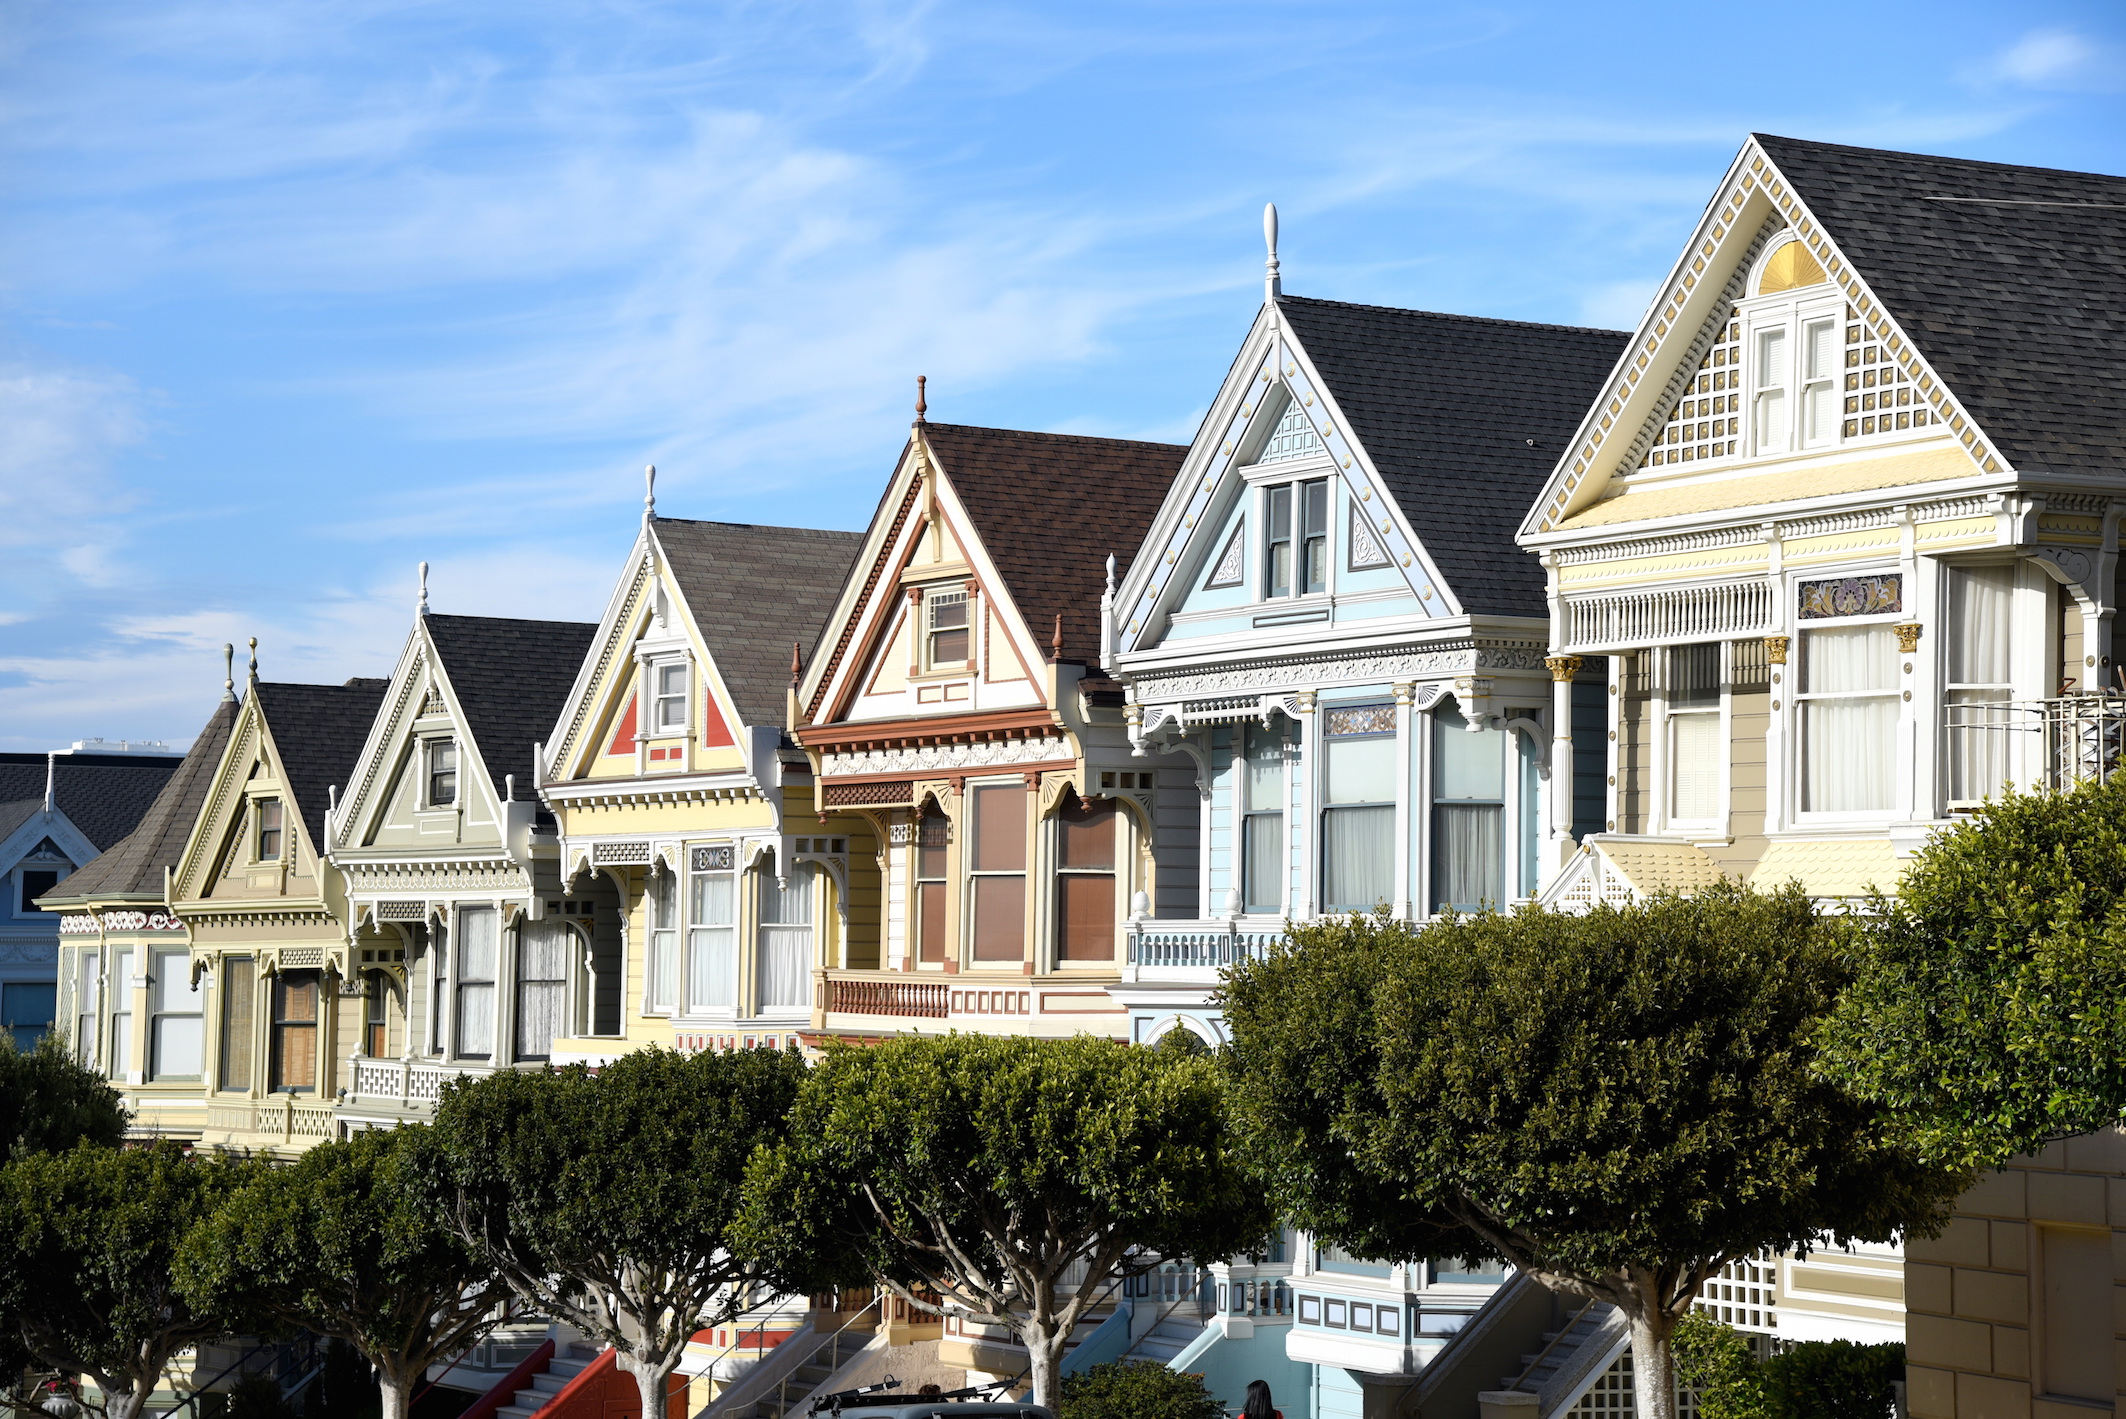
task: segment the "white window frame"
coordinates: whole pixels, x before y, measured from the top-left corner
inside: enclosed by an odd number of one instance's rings
[[[977,600],[969,586],[959,583],[948,583],[925,588],[920,602],[922,619],[920,662],[925,673],[962,674],[970,672],[975,662]],[[963,632],[967,638],[966,655],[957,659],[942,659],[935,654],[936,637],[955,630]],[[952,604],[962,607],[963,624],[959,626],[938,626],[937,619],[939,609]]]
[[[1295,601],[1335,594],[1337,565],[1335,524],[1339,501],[1332,467],[1309,459],[1293,461],[1297,466],[1276,465],[1278,476],[1257,484],[1258,514],[1261,529],[1257,600],[1265,602]],[[1324,511],[1320,533],[1324,576],[1320,589],[1308,589],[1304,573],[1307,545],[1315,539],[1308,534],[1305,515],[1305,488],[1319,484],[1324,489]],[[1290,585],[1281,593],[1273,587],[1274,563],[1278,541],[1273,524],[1274,499],[1281,491],[1289,496],[1291,527],[1285,542],[1291,547]]]
[[[1659,749],[1658,761],[1661,767],[1657,810],[1654,817],[1663,832],[1709,836],[1724,836],[1730,808],[1728,762],[1731,758],[1731,647],[1725,639],[1660,647],[1656,660],[1651,715]],[[1710,718],[1715,722],[1714,739],[1720,753],[1714,763],[1713,814],[1704,817],[1688,818],[1676,812],[1679,757],[1676,741],[1678,720]],[[1706,644],[1715,647],[1716,702],[1709,706],[1677,708],[1671,702],[1679,678],[1675,666],[1675,651]]]
[[[683,983],[680,956],[683,908],[679,875],[655,858],[652,871],[645,875],[643,898],[646,944],[641,1010],[645,1016],[671,1017],[679,1013]],[[669,964],[669,991],[665,990],[659,980],[661,968]],[[660,892],[669,892],[669,900],[660,911]]]
[[[1844,441],[1842,389],[1845,347],[1843,343],[1845,296],[1835,285],[1821,284],[1762,296],[1751,296],[1737,304],[1736,316],[1743,324],[1741,347],[1744,435],[1740,441],[1745,457],[1762,458],[1836,448]],[[1807,389],[1821,385],[1830,388],[1832,433],[1820,439],[1808,438],[1805,426]],[[1828,323],[1832,331],[1833,364],[1827,373],[1812,377],[1806,366],[1807,331],[1818,323]],[[1762,422],[1765,396],[1777,391],[1785,412],[1783,437],[1768,442]],[[1777,370],[1764,369],[1765,335],[1780,333],[1782,346]],[[1786,243],[1770,246],[1757,266],[1761,272],[1763,261]]]
[[[1939,564],[1935,579],[1939,612],[1935,623],[1942,628],[1933,648],[1940,675],[1941,728],[1938,754],[1940,799],[1946,809],[1973,808],[1984,800],[1955,797],[1955,761],[1958,733],[1985,733],[1997,736],[1997,748],[2003,761],[2002,784],[2017,777],[2016,733],[2004,708],[1996,717],[2001,726],[1990,730],[1977,730],[1971,719],[1951,714],[1957,692],[1997,692],[2003,706],[2015,699],[2013,648],[2024,568],[2016,562],[1992,562]],[[1960,574],[1988,571],[2008,573],[2008,595],[2001,632],[2009,677],[1998,682],[1955,680],[1960,628],[1955,615],[1954,588]],[[2072,592],[2063,586],[2057,593],[2072,600]]]
[[[657,657],[647,662],[646,709],[643,737],[649,739],[680,737],[689,734],[692,728],[693,677],[691,659],[684,656]],[[676,693],[666,690],[668,673],[677,670],[682,685]],[[675,700],[680,714],[676,723],[667,720],[665,710]]]
[[[685,883],[685,936],[681,975],[682,1009],[690,1017],[736,1018],[740,1005],[740,933],[742,929],[742,870],[735,842],[689,843],[684,849],[688,866]],[[721,993],[724,1000],[697,999],[695,988],[698,955],[710,945],[705,932],[726,931],[728,960],[721,990],[703,991],[704,995]],[[713,922],[699,919],[696,895],[696,880],[721,877],[728,883],[729,921]]]
[[[1239,889],[1243,913],[1283,916],[1289,911],[1292,886],[1293,814],[1292,794],[1299,744],[1290,721],[1282,716],[1273,716],[1269,728],[1254,720],[1234,725],[1234,824],[1233,885]],[[1279,833],[1274,900],[1257,911],[1249,900],[1249,822],[1257,818],[1275,818]],[[1276,736],[1281,745],[1277,806],[1273,809],[1250,809],[1251,760],[1247,748],[1255,735]]]
[[[791,852],[786,863],[779,857],[762,857],[750,875],[754,878],[755,913],[752,991],[755,1013],[762,1018],[796,1018],[809,1016],[811,1005],[811,974],[818,957],[819,928],[822,912],[820,883],[825,873],[820,864]],[[805,950],[798,1002],[767,1003],[765,987],[771,932],[802,933]],[[800,923],[767,920],[769,892],[784,893],[774,868],[782,866],[786,881],[792,877],[803,877],[798,896],[804,907],[806,919]]]
[[[1786,699],[1790,701],[1785,745],[1788,770],[1785,794],[1789,809],[1788,824],[1797,828],[1886,823],[1907,817],[1905,775],[1899,772],[1894,757],[1901,749],[1906,706],[1899,692],[1909,693],[1912,677],[1901,672],[1912,656],[1900,651],[1894,663],[1900,667],[1896,682],[1887,689],[1869,692],[1822,692],[1809,690],[1807,635],[1812,632],[1893,626],[1908,619],[1905,612],[1872,615],[1795,620]],[[1845,698],[1887,698],[1897,709],[1888,751],[1893,755],[1890,803],[1883,808],[1851,811],[1818,810],[1807,807],[1807,705],[1824,697]],[[1896,574],[1893,568],[1846,573],[1855,576]],[[1789,584],[1788,597],[1797,596],[1798,581]],[[1910,596],[1911,578],[1907,575],[1904,594]],[[1812,578],[1826,574],[1812,571]]]
[[[447,810],[456,808],[463,798],[463,757],[455,737],[444,735],[422,740],[420,749],[421,767],[420,805],[423,809]],[[437,798],[435,791],[437,777],[446,771],[451,777],[451,796],[447,799]],[[448,768],[439,766],[438,760],[446,753],[450,756]]]

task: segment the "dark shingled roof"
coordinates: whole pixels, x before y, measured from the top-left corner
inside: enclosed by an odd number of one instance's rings
[[[2126,178],[1832,145],[1759,134],[1756,140],[1933,368],[2018,469],[2116,474],[2126,462]]]
[[[1119,578],[1138,549],[1189,451],[1182,445],[927,423],[923,431],[1019,612],[1044,650],[1050,643],[1057,614],[1062,615],[1064,659],[1097,664],[1106,556],[1116,556]]]
[[[1537,324],[1284,296],[1278,308],[1459,602],[1468,612],[1533,616],[1546,615],[1544,575],[1538,560],[1517,551],[1514,535],[1628,342],[1628,332]]]
[[[177,755],[59,754],[53,776],[54,806],[100,850],[106,851],[131,832],[181,761]],[[0,836],[5,836],[42,811],[47,777],[47,755],[35,753],[9,752],[0,755]]]
[[[503,796],[505,775],[524,777],[525,797],[532,797],[532,748],[552,733],[597,631],[596,624],[434,614],[426,616],[427,629],[468,723],[464,725],[488,770],[498,799]]]
[[[786,718],[792,644],[801,645],[807,661],[863,542],[861,533],[652,517],[652,530],[744,725],[783,727]]]
[[[219,702],[202,730],[131,833],[83,868],[64,879],[51,896],[55,901],[163,895],[165,870],[177,865],[201,810],[241,708],[232,697]]]
[[[337,686],[257,682],[252,687],[278,753],[295,806],[309,832],[311,845],[321,853],[325,847],[324,818],[328,805],[328,788],[347,784],[390,682],[385,679],[355,678]]]

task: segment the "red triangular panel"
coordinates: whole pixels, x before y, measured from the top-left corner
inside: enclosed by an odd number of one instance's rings
[[[617,732],[607,751],[607,755],[619,755],[635,753],[637,732],[636,701],[631,697],[621,718]]]
[[[720,711],[714,693],[704,687],[704,710],[702,730],[702,742],[704,747],[721,747],[734,745],[735,741]]]

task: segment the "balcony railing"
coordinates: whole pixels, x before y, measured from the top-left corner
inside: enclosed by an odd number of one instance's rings
[[[444,1084],[453,1079],[483,1077],[496,1071],[492,1065],[422,1063],[354,1056],[349,1059],[349,1102],[390,1105],[403,1109],[426,1109],[434,1107]]]
[[[833,977],[828,980],[827,1008],[830,1013],[916,1018],[945,1019],[949,1014],[951,986],[943,983],[872,978],[856,979]]]
[[[1218,969],[1244,960],[1260,960],[1285,939],[1281,930],[1244,929],[1231,922],[1214,920],[1182,922],[1133,922],[1129,939],[1129,958],[1132,965],[1147,967]]]
[[[2000,794],[2007,783],[2032,774],[2027,756],[2032,746],[2040,746],[2042,757],[2031,786],[2057,792],[2086,781],[2104,782],[2118,770],[2126,741],[2126,695],[2088,692],[2039,701],[1978,700],[1952,701],[1944,706],[1944,761],[1948,802],[1963,807]]]

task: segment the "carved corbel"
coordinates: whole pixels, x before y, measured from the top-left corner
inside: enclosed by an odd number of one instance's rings
[[[1084,781],[1084,772],[1080,767],[1042,774],[1040,778],[1038,805],[1038,815],[1045,817],[1055,811],[1065,792],[1075,790],[1081,799],[1088,796]]]
[[[1490,726],[1489,721],[1492,717],[1489,707],[1494,681],[1490,676],[1462,675],[1455,678],[1453,691],[1465,717],[1465,728],[1470,732],[1480,732]]]

